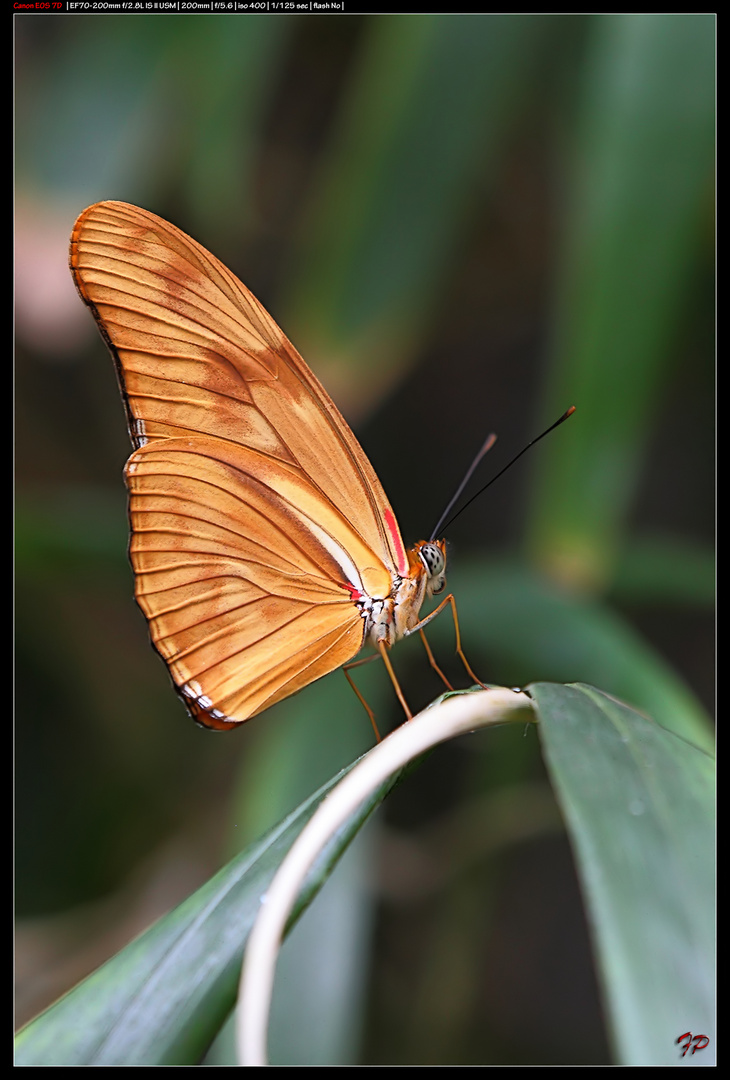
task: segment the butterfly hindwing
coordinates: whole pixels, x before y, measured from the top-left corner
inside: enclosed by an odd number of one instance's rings
[[[407,572],[406,557],[393,513],[373,470],[343,418],[287,338],[256,299],[225,266],[178,229],[150,213],[122,203],[100,203],[82,213],[72,234],[71,267],[79,292],[92,309],[115,358],[135,450],[126,467],[133,537],[130,546],[138,600],[148,619],[152,638],[193,714],[212,727],[238,723],[353,658],[363,643],[363,622],[352,595],[388,596],[395,574]]]

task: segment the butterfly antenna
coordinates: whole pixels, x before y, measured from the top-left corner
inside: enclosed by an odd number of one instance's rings
[[[490,435],[469,469],[462,483],[438,523],[430,539],[433,540],[440,530],[448,528],[461,513],[509,468],[529,449],[549,433],[570,417],[575,412],[575,406],[571,406],[562,416],[539,435],[533,439],[517,454],[486,484],[465,503],[460,510],[444,523],[444,521],[460,495],[478,463],[484,455],[496,441],[496,436]]]
[[[480,461],[493,446],[497,439],[496,434],[492,433],[487,438],[485,442],[474,458],[465,475],[441,516],[428,540],[433,541],[438,534],[444,521],[447,517],[458,500],[473,474]]]

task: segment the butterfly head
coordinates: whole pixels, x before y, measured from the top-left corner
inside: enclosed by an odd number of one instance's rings
[[[430,597],[443,591],[446,583],[446,549],[444,540],[437,541],[420,541],[414,547],[413,551],[425,569],[426,573],[426,596]]]

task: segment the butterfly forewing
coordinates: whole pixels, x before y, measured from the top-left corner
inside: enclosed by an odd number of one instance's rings
[[[394,575],[407,573],[407,561],[395,519],[375,474],[343,418],[285,336],[250,292],[216,259],[179,230],[146,211],[121,203],[100,203],[81,214],[72,234],[71,267],[79,292],[92,309],[116,360],[135,450],[126,467],[133,535],[130,547],[138,600],[150,623],[151,634],[190,710],[203,722],[220,728],[244,720],[352,658],[363,644],[363,620],[351,597],[360,588],[373,597],[389,595]]]

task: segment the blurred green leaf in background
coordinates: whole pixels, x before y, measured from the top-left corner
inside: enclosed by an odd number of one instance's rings
[[[695,1030],[705,1064],[714,1064],[714,758],[611,696],[586,685],[531,684],[527,695],[505,690],[450,692],[318,791],[193,894],[27,1026],[16,1038],[16,1065],[186,1065],[199,1063],[236,1002],[237,976],[246,942],[247,987],[238,1003],[236,1023],[249,1045],[240,1064],[265,1063],[251,1057],[268,964],[251,956],[258,920],[279,909],[280,869],[292,880],[283,863],[293,854],[302,871],[282,919],[291,926],[327,881],[347,846],[385,796],[403,779],[407,785],[424,760],[423,745],[437,746],[457,728],[469,737],[495,723],[538,723],[549,772],[571,838],[593,935],[617,1065],[677,1064]],[[325,1030],[331,1047],[343,1048],[353,1004],[346,991],[335,998],[326,988],[333,974],[320,966],[322,940],[335,941],[349,921],[344,940],[352,939],[352,923],[362,922],[357,907],[340,905],[339,888],[362,858],[362,838],[312,911],[320,920],[296,939],[321,943],[306,959],[311,974],[308,994],[302,994],[298,981],[279,980],[294,1063],[317,1063]],[[558,815],[538,791],[513,786],[507,797],[459,806],[460,829],[441,821],[426,840],[432,856],[439,854],[437,873],[449,875],[482,862],[486,853],[528,838],[539,818],[542,830],[554,828]],[[409,877],[421,893],[438,886],[432,865]],[[301,839],[309,851],[308,872],[294,847]],[[351,964],[359,958],[349,942],[345,947]],[[538,921],[544,909],[539,897],[533,907]],[[314,825],[318,841],[300,834]],[[369,777],[364,801],[363,768]]]
[[[338,672],[229,736],[195,729],[173,693],[132,598],[121,471],[129,447],[112,364],[69,278],[67,243],[77,213],[100,198],[139,203],[185,229],[231,267],[270,310],[345,411],[391,498],[407,543],[429,533],[474,452],[493,429],[500,439],[479,470],[483,481],[571,403],[577,414],[460,517],[449,534],[449,585],[457,597],[466,652],[482,679],[499,683],[586,681],[629,702],[690,743],[710,748],[714,682],[714,15],[675,14],[231,16],[201,15],[16,15],[16,593],[18,1022],[25,1021],[185,896],[371,744],[368,720]],[[568,842],[535,811],[522,839],[493,845],[478,863],[419,893],[423,828],[464,828],[460,808],[547,784],[534,733],[509,730],[441,750],[392,798],[338,895],[353,949],[314,936],[322,987],[353,1005],[344,1042],[326,1031],[306,1049],[282,1045],[273,1060],[295,1063],[608,1063],[610,1051]],[[440,689],[415,640],[399,647],[393,659],[412,707],[422,708]],[[371,664],[356,674],[384,729],[401,720],[384,674]],[[433,624],[439,661],[463,686],[447,617]],[[285,982],[307,987],[309,975],[293,960]],[[541,894],[539,925],[530,900]]]

